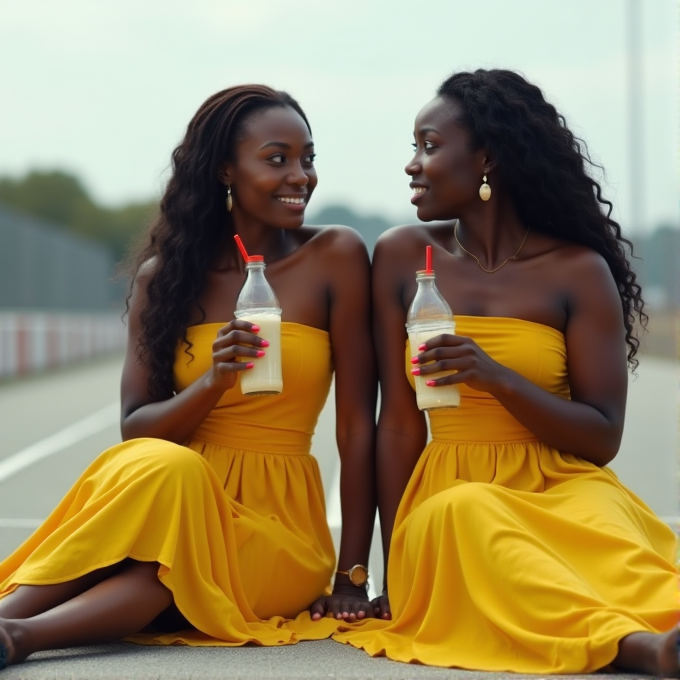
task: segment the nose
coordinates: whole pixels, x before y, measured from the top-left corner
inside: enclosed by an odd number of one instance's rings
[[[300,186],[306,186],[309,182],[309,177],[301,163],[296,163],[291,167],[291,171],[286,179],[289,184]]]
[[[421,163],[417,159],[417,154],[404,168],[406,174],[413,177],[421,172],[422,168]]]

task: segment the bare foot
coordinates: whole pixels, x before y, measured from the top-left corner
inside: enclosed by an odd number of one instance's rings
[[[659,671],[658,675],[663,678],[675,678],[679,677],[680,663],[680,635],[678,627],[660,636],[661,642],[658,654]]]
[[[616,668],[643,672],[661,678],[680,678],[679,646],[680,642],[679,628],[675,628],[665,633],[659,634],[640,632],[631,634],[623,638],[619,643],[619,652],[612,663]]]
[[[4,669],[7,666],[13,661],[14,651],[14,646],[11,638],[2,625],[0,625],[0,670]]]
[[[25,660],[28,654],[23,651],[21,641],[24,637],[20,623],[5,619],[0,619],[0,669],[6,666],[20,663]]]

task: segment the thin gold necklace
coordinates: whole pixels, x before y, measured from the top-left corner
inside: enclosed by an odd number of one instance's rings
[[[504,261],[497,267],[493,269],[488,269],[483,266],[478,258],[464,247],[458,238],[457,231],[459,221],[456,221],[456,224],[454,228],[454,237],[456,242],[462,250],[476,261],[480,269],[489,274],[494,273],[501,269],[508,261],[516,259],[523,247],[529,234],[530,229],[529,227],[519,247],[515,253]]]

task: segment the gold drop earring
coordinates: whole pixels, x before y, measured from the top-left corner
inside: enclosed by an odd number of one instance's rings
[[[483,201],[488,201],[491,196],[491,189],[487,182],[487,177],[485,173],[483,176],[483,182],[479,189],[479,193],[480,197]]]
[[[230,185],[227,184],[226,187],[227,187],[226,208],[229,213],[232,209],[233,205],[232,195]]]

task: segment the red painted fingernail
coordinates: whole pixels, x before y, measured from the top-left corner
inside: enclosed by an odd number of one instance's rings
[[[254,324],[253,323],[251,331],[255,333],[259,332],[260,328],[258,325]]]
[[[426,348],[426,344],[424,343],[420,345],[419,345],[418,349],[421,351],[424,351]]]
[[[246,369],[250,369],[254,367],[254,363],[253,362],[249,362],[247,363],[246,364]]]
[[[419,360],[417,356],[411,358],[411,363],[414,364],[418,364],[419,362]]]
[[[268,342],[270,341],[264,340],[261,341],[261,346],[264,347],[269,347],[270,343]]]
[[[411,369],[411,374],[417,376],[421,374],[421,369],[418,367]]]
[[[265,356],[266,353],[264,351],[260,350],[258,350],[256,355],[257,357],[261,357]]]
[[[426,383],[427,386],[434,386],[436,385],[436,381],[434,380],[427,380]]]

